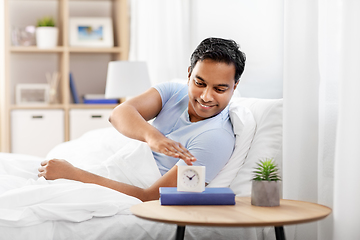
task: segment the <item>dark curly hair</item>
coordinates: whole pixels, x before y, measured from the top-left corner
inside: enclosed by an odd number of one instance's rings
[[[210,59],[219,62],[223,62],[229,64],[233,63],[236,69],[235,76],[235,83],[238,82],[244,70],[246,58],[245,54],[239,50],[239,46],[234,40],[230,40],[219,38],[207,38],[202,41],[197,47],[192,54],[190,59],[191,63],[190,68],[191,73],[196,64],[199,60],[202,61],[206,59]]]

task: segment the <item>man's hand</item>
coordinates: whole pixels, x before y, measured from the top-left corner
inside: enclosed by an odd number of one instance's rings
[[[191,165],[192,165],[192,163],[196,161],[196,158],[183,146],[179,143],[168,138],[167,138],[159,132],[153,136],[149,137],[146,141],[147,143],[153,151],[161,153],[175,158],[179,158],[185,161],[186,164]]]
[[[41,167],[39,167],[38,172],[39,170],[38,177],[43,177],[48,180],[53,180],[61,178],[66,179],[75,180],[77,168],[65,160],[61,159],[52,159],[50,160],[46,160],[42,162],[41,163]]]

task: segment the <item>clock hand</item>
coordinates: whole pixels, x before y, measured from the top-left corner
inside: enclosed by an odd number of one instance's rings
[[[191,177],[189,177],[189,180],[193,180],[192,179],[195,175],[195,174]]]

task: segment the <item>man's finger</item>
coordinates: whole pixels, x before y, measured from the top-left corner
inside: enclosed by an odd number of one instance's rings
[[[176,144],[174,148],[177,149],[177,153],[179,154],[179,158],[185,161],[188,165],[192,165],[193,164],[191,163],[196,161],[196,158],[190,153],[188,149],[187,149],[179,143],[177,144]]]
[[[41,162],[41,166],[43,166],[47,165],[48,161],[49,160],[45,160]]]
[[[187,149],[180,144],[177,144],[175,147],[177,150],[179,152],[183,155],[189,157],[193,157],[193,155],[187,150],[189,149]]]
[[[183,155],[188,158],[193,159],[195,159],[195,157],[187,150],[183,152]]]

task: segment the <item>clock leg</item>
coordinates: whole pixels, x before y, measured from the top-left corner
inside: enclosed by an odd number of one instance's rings
[[[275,230],[276,240],[283,240],[287,239],[285,237],[284,229],[283,226],[275,226]]]
[[[183,240],[184,238],[185,230],[185,226],[179,226],[178,224],[176,234],[176,240]]]

